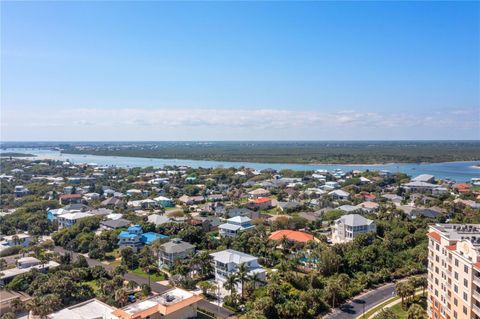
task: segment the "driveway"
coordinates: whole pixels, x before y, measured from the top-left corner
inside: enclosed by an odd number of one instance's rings
[[[354,299],[348,302],[343,304],[339,307],[334,310],[331,314],[324,316],[324,318],[329,319],[352,319],[356,318],[361,315],[365,312],[386,300],[392,297],[395,291],[395,283],[391,283],[383,286],[374,290],[370,291],[358,296]]]

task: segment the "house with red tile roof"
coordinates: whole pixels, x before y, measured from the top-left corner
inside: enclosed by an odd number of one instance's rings
[[[305,243],[312,240],[316,241],[320,241],[312,235],[304,232],[292,230],[279,230],[270,234],[269,239],[270,240],[275,241],[279,241],[283,239],[285,237],[289,240],[294,242]]]

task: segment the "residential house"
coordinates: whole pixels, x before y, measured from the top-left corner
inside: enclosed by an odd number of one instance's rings
[[[153,199],[161,206],[166,208],[167,207],[173,207],[175,206],[175,202],[171,199],[163,196],[159,196]]]
[[[317,239],[312,235],[304,232],[292,230],[278,230],[270,234],[268,239],[272,241],[281,241],[285,238],[290,241],[304,244],[308,242],[309,241],[320,241]]]
[[[178,198],[178,200],[186,205],[191,205],[200,203],[204,201],[206,199],[202,196],[194,196],[182,195],[182,196]]]
[[[113,311],[113,315],[120,319],[184,319],[197,318],[197,304],[202,298],[200,296],[179,288],[173,288],[163,293],[137,302],[120,309]]]
[[[154,214],[148,216],[148,222],[155,224],[157,226],[167,223],[172,222],[172,220],[168,217],[164,215]]]
[[[361,203],[355,206],[367,212],[373,212],[378,210],[380,206],[378,203],[373,202],[369,201],[364,201],[366,202]]]
[[[115,197],[110,197],[101,202],[102,206],[104,206],[112,208],[120,208],[124,206],[123,200],[120,199]]]
[[[266,197],[270,195],[270,192],[267,190],[263,188],[259,188],[248,192],[249,197],[252,198]]]
[[[435,183],[435,178],[433,175],[427,174],[422,174],[412,178],[412,180],[410,181],[416,182],[433,183]]]
[[[258,258],[254,256],[244,253],[230,249],[225,250],[210,254],[213,259],[215,276],[215,280],[221,284],[225,284],[227,277],[238,272],[239,265],[245,264],[248,269],[248,274],[250,275],[257,274],[262,281],[266,281],[266,272],[258,262]],[[236,291],[241,291],[241,287],[239,284]]]
[[[16,185],[14,191],[15,197],[22,197],[28,194],[28,189],[25,187],[20,185]]]
[[[24,233],[20,233],[14,235],[4,236],[0,242],[0,250],[7,247],[17,246],[28,247],[33,237],[29,235]]]
[[[53,268],[59,266],[58,262],[53,261],[49,261],[45,263],[43,263],[39,260],[33,257],[24,257],[17,260],[17,266],[14,268],[5,269],[1,271],[0,276],[0,287],[6,284],[12,280],[18,275],[26,273],[32,270],[32,269],[36,269],[42,272],[48,271],[48,269]]]
[[[289,212],[294,211],[302,207],[302,203],[295,201],[289,201],[285,202],[279,201],[278,200],[276,208],[277,207],[283,212]]]
[[[195,250],[195,246],[187,242],[183,241],[179,238],[175,238],[160,246],[160,249],[158,253],[159,263],[160,266],[163,265],[173,266],[178,260],[182,260],[192,255]]]
[[[100,226],[105,229],[109,229],[112,230],[116,229],[125,228],[132,224],[131,223],[130,221],[125,219],[120,218],[118,219],[102,221],[100,222]]]
[[[47,316],[48,319],[96,319],[94,318],[103,319],[119,319],[113,313],[117,308],[108,305],[97,299],[91,299],[68,307],[53,313]]]
[[[251,219],[247,217],[243,216],[239,216],[227,219],[227,223],[219,225],[218,227],[219,229],[219,233],[221,237],[233,237],[237,236],[239,232],[249,229],[250,229],[254,227],[251,223]]]
[[[350,194],[348,192],[341,190],[334,190],[328,193],[328,194],[332,199],[337,200],[347,200],[350,198]]]
[[[59,203],[63,205],[72,204],[80,204],[82,199],[82,195],[80,194],[64,194],[60,196],[59,197]]]
[[[227,210],[227,217],[230,218],[240,216],[244,216],[249,218],[253,220],[253,219],[257,219],[260,218],[260,214],[258,211],[254,211],[247,208],[240,208],[234,207],[236,208],[231,208]]]
[[[260,197],[262,198],[253,199],[249,201],[248,200],[247,207],[248,207],[252,209],[259,210],[266,210],[272,207],[272,199],[268,197]]]
[[[135,252],[144,245],[148,245],[152,243],[158,239],[166,239],[169,237],[164,235],[152,232],[143,233],[143,228],[139,225],[134,225],[129,227],[126,231],[122,231],[118,236],[119,241],[118,244],[120,249],[127,247],[131,247]]]
[[[59,229],[66,228],[70,227],[76,224],[78,220],[85,218],[91,217],[95,216],[95,215],[85,212],[76,212],[74,213],[67,213],[57,216],[58,223],[58,227]]]
[[[376,232],[376,225],[374,221],[357,214],[348,214],[350,215],[345,215],[334,221],[332,228],[332,240],[334,243],[341,242],[347,242],[352,240],[360,234],[370,232]]]

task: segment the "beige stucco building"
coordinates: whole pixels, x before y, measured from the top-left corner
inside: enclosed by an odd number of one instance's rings
[[[475,319],[480,318],[480,224],[438,224],[430,226],[428,235],[429,239],[428,250],[428,310],[429,318],[438,319]]]

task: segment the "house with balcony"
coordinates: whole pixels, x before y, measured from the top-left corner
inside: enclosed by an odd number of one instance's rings
[[[173,201],[172,199],[162,196],[160,196],[153,199],[161,206],[166,208],[167,207],[174,207],[175,205],[174,199]]]
[[[67,213],[60,215],[57,216],[58,224],[58,228],[60,229],[72,227],[74,225],[80,220],[86,218],[95,216],[96,215],[86,212],[76,212],[72,213]]]
[[[120,250],[127,247],[131,247],[135,252],[144,245],[148,245],[152,244],[155,240],[160,239],[166,239],[169,237],[164,235],[153,232],[144,233],[142,227],[138,225],[131,226],[125,231],[120,232],[118,236],[119,241],[118,243]]]
[[[219,230],[219,233],[221,237],[233,237],[237,236],[240,232],[254,227],[251,222],[251,219],[245,216],[238,216],[227,219],[227,223],[222,224],[218,226]]]
[[[374,221],[357,214],[349,214],[345,215],[334,221],[332,228],[332,241],[335,243],[341,243],[351,241],[360,234],[365,233],[372,232],[376,232],[376,225]]]
[[[266,272],[263,268],[258,262],[258,258],[254,256],[241,252],[230,249],[225,250],[210,254],[213,259],[215,274],[215,280],[223,285],[226,281],[228,276],[237,273],[240,265],[245,264],[248,269],[248,274],[251,276],[257,274],[261,281],[266,281]],[[241,290],[241,286],[239,284],[236,290]]]
[[[168,242],[161,245],[158,253],[159,263],[160,266],[165,265],[169,266],[173,266],[177,261],[186,259],[192,255],[195,251],[195,246],[187,242],[183,241],[179,238],[173,238]]]

